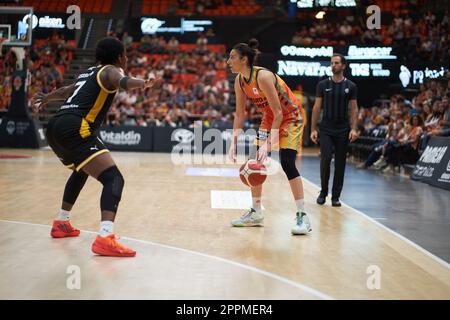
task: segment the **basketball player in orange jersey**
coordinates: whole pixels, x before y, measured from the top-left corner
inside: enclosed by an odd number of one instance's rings
[[[65,101],[56,114],[49,122],[46,134],[49,145],[65,166],[73,171],[66,184],[61,209],[53,224],[50,235],[55,238],[74,237],[79,235],[80,231],[72,227],[69,220],[69,214],[89,175],[98,180],[103,186],[100,202],[101,212],[101,221],[99,234],[92,245],[92,251],[97,254],[106,256],[127,257],[135,257],[135,251],[120,244],[117,237],[113,232],[113,225],[124,185],[124,179],[117,167],[109,152],[97,136],[98,131],[109,109],[114,97],[119,89],[128,90],[140,88],[149,88],[159,81],[154,79],[143,80],[125,76],[123,72],[127,67],[127,59],[124,44],[114,37],[102,38],[97,44],[96,51],[96,57],[100,65],[89,68],[79,75],[75,83],[58,89],[48,94],[38,93],[33,98],[33,106],[36,112],[43,109],[48,102],[56,100]]]
[[[258,146],[257,157],[258,161],[264,161],[270,151],[279,151],[281,166],[288,179],[297,208],[296,219],[296,224],[290,232],[295,235],[302,234],[308,234],[311,230],[310,221],[304,210],[304,196],[302,180],[296,163],[302,146],[302,139],[303,129],[306,119],[304,111],[290,89],[280,77],[268,70],[254,65],[257,55],[258,40],[252,39],[249,44],[239,43],[231,50],[227,63],[233,72],[238,74],[235,79],[234,87],[236,96],[236,109],[233,132],[233,140],[230,148],[229,155],[232,161],[236,163],[237,149],[237,138],[243,126],[245,116],[246,100],[252,101],[263,115],[257,138],[255,142]],[[252,208],[240,218],[232,221],[232,226],[239,227],[262,226],[264,219],[261,208],[262,185],[251,188],[252,198]]]

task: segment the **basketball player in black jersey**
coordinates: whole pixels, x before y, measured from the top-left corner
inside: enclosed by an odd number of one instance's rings
[[[33,98],[33,108],[37,111],[42,110],[48,102],[56,100],[64,100],[63,104],[54,117],[49,121],[46,134],[49,145],[64,165],[73,171],[66,184],[60,213],[54,222],[51,232],[51,237],[58,238],[78,236],[80,232],[71,226],[69,219],[69,214],[89,175],[98,180],[103,186],[100,202],[101,210],[101,219],[100,232],[92,246],[92,252],[101,255],[123,257],[130,257],[135,256],[136,252],[120,244],[113,232],[113,224],[124,185],[124,179],[117,167],[109,152],[97,136],[97,132],[101,125],[116,93],[119,89],[128,90],[143,88],[150,88],[161,81],[154,79],[143,80],[126,76],[123,71],[127,69],[127,59],[124,44],[114,37],[102,38],[97,44],[95,56],[100,65],[88,69],[79,76],[74,84],[60,88],[48,94],[38,93]]]

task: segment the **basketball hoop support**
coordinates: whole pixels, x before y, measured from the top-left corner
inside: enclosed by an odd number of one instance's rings
[[[23,47],[11,47],[11,51],[16,55],[17,64],[16,62],[16,70],[24,70],[24,63],[25,55],[25,51]]]

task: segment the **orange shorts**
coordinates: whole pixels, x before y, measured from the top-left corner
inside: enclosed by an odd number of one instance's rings
[[[289,149],[296,150],[299,154],[302,148],[304,123],[301,118],[292,118],[282,123],[279,130],[279,149]],[[271,127],[266,125],[262,123],[258,131],[258,135],[254,142],[256,145],[260,145],[265,142],[268,138],[268,134]]]

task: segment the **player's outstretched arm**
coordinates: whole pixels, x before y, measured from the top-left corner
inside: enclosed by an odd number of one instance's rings
[[[45,95],[43,92],[36,93],[33,97],[31,101],[31,105],[34,112],[38,112],[44,109],[50,101],[55,101],[66,100],[72,93],[75,87],[75,84],[70,84],[72,85],[65,86],[55,90]]]
[[[157,84],[161,84],[161,79],[150,78],[146,80],[144,80],[124,75],[120,68],[112,66],[106,68],[101,72],[100,77],[101,85],[108,90],[114,91],[118,89],[129,90],[137,89],[142,88],[151,88]]]

